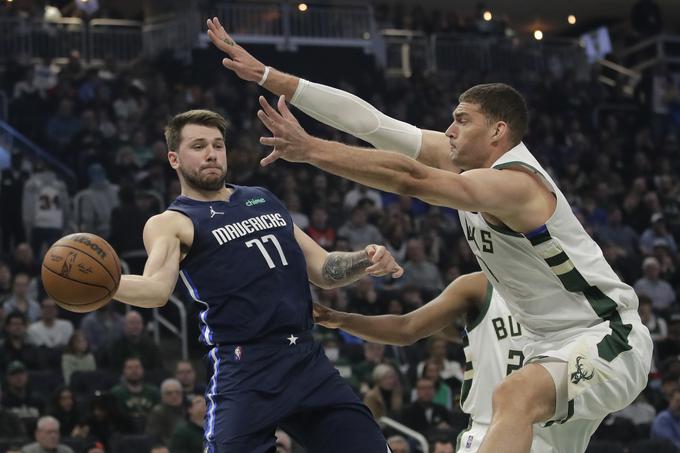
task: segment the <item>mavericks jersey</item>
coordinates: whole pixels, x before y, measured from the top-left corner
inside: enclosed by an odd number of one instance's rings
[[[182,213],[191,219],[194,227],[194,237],[190,251],[180,264],[180,278],[192,299],[203,306],[200,314],[201,340],[205,345],[255,343],[263,337],[280,334],[287,335],[312,328],[312,304],[304,255],[294,236],[294,226],[290,214],[280,201],[265,188],[229,185],[233,190],[229,201],[199,201],[180,195],[167,209]]]
[[[638,302],[633,289],[620,280],[605,259],[600,248],[586,232],[574,214],[567,200],[552,179],[524,145],[520,143],[497,160],[492,167],[501,170],[505,168],[522,168],[536,175],[554,193],[557,203],[553,214],[544,225],[529,233],[521,234],[506,227],[487,223],[481,213],[459,211],[460,220],[470,245],[488,279],[504,299],[517,322],[535,339],[554,337],[557,333],[588,328],[600,324],[611,331],[598,346],[602,357],[612,361],[621,351],[630,349],[627,338],[632,325],[622,323],[619,311],[637,310]]]

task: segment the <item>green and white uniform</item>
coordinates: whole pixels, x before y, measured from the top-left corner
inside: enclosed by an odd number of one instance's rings
[[[497,160],[492,167],[500,170],[510,168],[523,170],[533,174],[556,196],[556,210],[544,225],[530,233],[520,234],[507,227],[489,224],[480,213],[459,211],[460,219],[470,245],[488,279],[506,302],[511,315],[522,327],[527,343],[523,350],[526,361],[554,360],[566,363],[566,401],[557,401],[557,408],[564,407],[564,412],[555,414],[555,421],[564,422],[572,418],[600,421],[603,417],[630,404],[645,386],[651,362],[652,342],[648,330],[641,322],[637,312],[638,300],[632,288],[621,281],[606,261],[599,247],[586,232],[573,213],[566,199],[552,179],[521,142]]]
[[[471,416],[471,423],[458,437],[456,453],[472,453],[477,452],[489,428],[492,415],[492,391],[507,375],[520,368],[524,362],[523,348],[527,343],[522,326],[514,320],[504,301],[489,283],[486,300],[475,319],[468,319],[464,341],[465,363],[465,376],[461,393],[461,409]],[[591,436],[599,423],[595,424],[589,421],[577,421],[567,424],[555,424],[546,428],[535,424],[531,453],[581,453],[585,451]]]

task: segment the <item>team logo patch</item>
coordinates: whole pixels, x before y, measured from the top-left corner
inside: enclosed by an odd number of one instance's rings
[[[249,207],[264,203],[267,201],[263,198],[254,198],[246,201],[245,205]]]
[[[594,371],[592,366],[588,360],[582,356],[576,356],[576,370],[571,374],[570,379],[573,384],[577,384],[583,380],[591,380],[594,375]]]
[[[234,355],[235,359],[240,361],[242,357],[242,350],[241,346],[236,346],[236,348],[234,350]]]
[[[466,447],[468,449],[472,447],[473,439],[474,441],[474,436],[472,435],[468,435],[467,440],[465,445],[465,449]]]

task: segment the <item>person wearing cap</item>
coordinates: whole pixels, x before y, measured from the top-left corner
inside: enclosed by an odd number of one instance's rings
[[[55,418],[51,416],[45,416],[38,419],[35,435],[36,442],[26,445],[21,449],[21,453],[74,453],[70,447],[59,443],[60,437],[60,430],[59,421]]]
[[[642,265],[643,276],[635,282],[634,288],[637,294],[648,296],[652,301],[653,308],[658,311],[668,310],[675,301],[676,295],[671,285],[666,281],[660,278],[661,267],[659,261],[654,257],[646,257]]]
[[[640,247],[643,254],[650,255],[653,253],[655,240],[660,239],[665,239],[672,254],[675,255],[678,251],[676,241],[667,229],[663,213],[658,212],[651,215],[651,226],[644,231],[640,239]]]
[[[19,361],[11,361],[7,368],[6,377],[7,386],[2,396],[2,400],[1,404],[16,415],[21,419],[37,419],[42,411],[43,406],[39,399],[34,397],[28,387],[28,374],[25,365]]]

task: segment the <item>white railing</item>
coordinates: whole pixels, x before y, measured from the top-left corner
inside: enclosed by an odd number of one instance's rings
[[[201,24],[198,13],[191,12],[181,15],[169,15],[149,19],[142,27],[144,55],[150,57],[165,51],[171,51],[180,56],[189,57],[193,46],[201,30]]]
[[[649,68],[653,67],[659,63],[668,63],[676,65],[680,65],[680,35],[659,35],[644,40],[630,47],[619,53],[619,58],[627,68],[639,72]]]
[[[111,59],[115,61],[130,61],[138,58],[143,45],[142,40],[142,23],[137,21],[106,19],[94,19],[89,24],[89,58],[93,60],[104,60]]]
[[[423,453],[429,453],[429,445],[426,439],[423,435],[416,431],[388,417],[382,416],[379,420],[380,423],[389,427],[403,434],[416,440],[420,446]]]
[[[384,58],[382,62],[388,75],[407,77],[408,79],[413,73],[414,69],[420,68],[433,69],[433,62],[428,38],[424,33],[415,31],[392,29],[386,29],[381,32],[382,41],[380,45],[380,51],[376,50],[376,55],[383,55]]]

